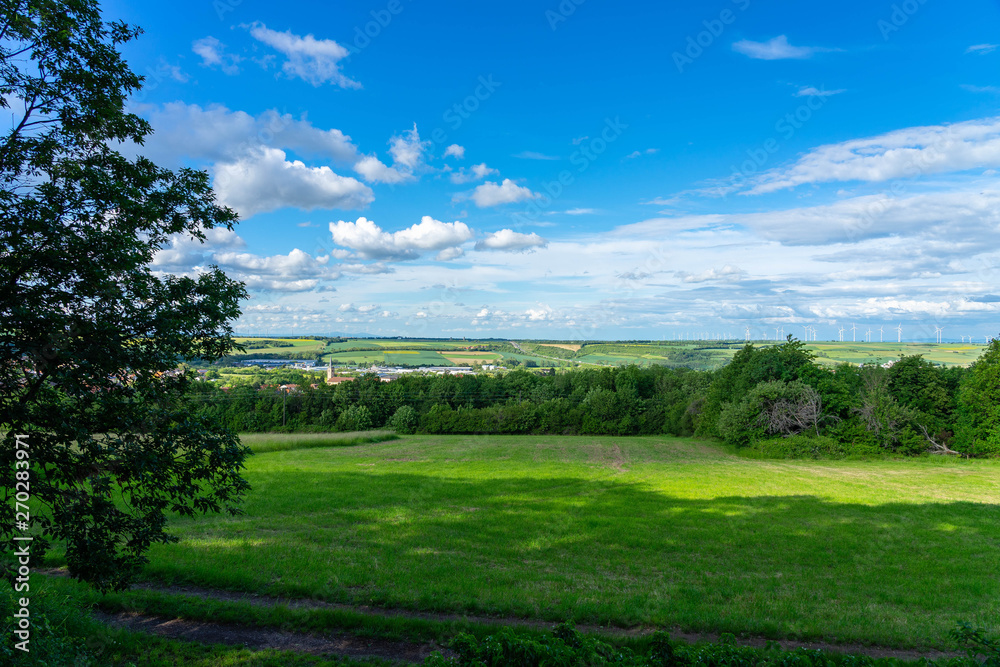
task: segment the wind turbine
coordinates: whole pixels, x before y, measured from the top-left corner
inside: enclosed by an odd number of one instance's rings
[[[935,326],[935,331],[937,338],[937,342],[939,345],[942,341],[942,337],[943,329],[939,327]]]
[[[751,338],[750,327],[746,325],[746,341],[749,342]]]
[[[881,325],[879,330],[880,332],[880,343],[884,342],[883,337],[884,331],[884,327],[882,326]]]
[[[839,341],[843,343],[845,329],[846,328],[842,327],[839,330]]]
[[[856,324],[852,324],[852,330],[853,342],[856,342]]]
[[[896,327],[897,333],[897,342],[901,344],[901,333],[902,329],[901,327],[901,323]]]

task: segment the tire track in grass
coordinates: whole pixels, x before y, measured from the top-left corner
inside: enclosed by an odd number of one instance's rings
[[[301,598],[286,598],[185,585],[161,585],[151,582],[136,582],[130,589],[175,596],[186,596],[219,602],[235,602],[261,607],[286,607],[290,609],[327,609],[380,618],[414,619],[440,623],[456,623],[492,627],[511,626],[546,632],[553,630],[556,622],[514,617],[494,617],[414,611],[395,608],[385,608],[337,603]],[[275,638],[279,635],[289,635],[288,645],[293,647],[295,641],[307,636],[324,643],[330,652],[337,654],[337,641],[348,651],[355,647],[373,646],[378,650],[398,651],[395,655],[420,656],[416,661],[421,661],[435,650],[448,651],[434,642],[421,643],[360,637],[343,630],[325,637],[242,625],[173,619],[179,623],[192,626],[178,625],[178,632],[202,632],[193,626],[214,626],[221,636],[225,636],[225,628],[231,628],[232,637],[239,638],[242,632]],[[953,658],[964,656],[965,652],[930,649],[906,649],[860,644],[841,644],[819,641],[802,641],[750,635],[737,637],[737,644],[763,648],[770,642],[776,642],[785,650],[803,648],[834,653],[906,660]],[[626,628],[621,627],[577,624],[576,629],[582,633],[614,638],[642,637],[659,630],[666,630],[671,638],[691,644],[702,642],[718,643],[721,634],[712,632],[689,632],[676,627],[656,628],[645,626]],[[146,623],[151,627],[170,629],[163,618],[130,612],[112,614],[100,613],[120,618],[120,622]],[[54,576],[69,576],[65,570],[55,569],[39,572]],[[219,640],[215,643],[243,644],[243,640],[230,642]],[[149,621],[128,621],[130,616]],[[370,653],[374,657],[387,657],[378,653]]]
[[[171,639],[211,645],[220,644],[239,646],[254,650],[288,651],[315,656],[334,656],[360,659],[373,658],[419,664],[434,651],[447,651],[432,643],[418,644],[410,642],[356,637],[348,634],[316,635],[234,624],[161,617],[133,612],[109,613],[94,610],[93,616],[105,624]]]

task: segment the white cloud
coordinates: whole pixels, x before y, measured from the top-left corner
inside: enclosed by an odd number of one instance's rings
[[[960,87],[964,90],[974,93],[1000,94],[1000,87],[994,86],[979,86],[967,84],[960,84]]]
[[[445,157],[452,156],[456,157],[458,159],[464,159],[465,153],[465,147],[455,144],[453,144],[448,146],[445,150],[444,155]]]
[[[252,37],[282,53],[287,59],[281,68],[287,76],[300,78],[316,87],[329,82],[344,88],[360,88],[361,84],[343,75],[340,71],[339,62],[349,55],[349,50],[335,41],[327,39],[317,39],[311,34],[302,37],[294,34],[290,31],[280,32],[269,29],[262,23],[256,22],[248,26]]]
[[[224,44],[214,37],[208,36],[197,40],[192,43],[192,51],[202,58],[202,65],[208,67],[217,67],[224,73],[228,75],[235,75],[239,73],[239,64],[242,59],[239,55],[226,53]]]
[[[771,169],[750,180],[749,194],[767,193],[808,183],[857,180],[878,182],[898,178],[908,178],[923,174],[940,173],[1000,166],[1000,117],[995,117],[946,125],[907,128],[872,137],[821,146],[811,151],[790,166]]]
[[[527,234],[516,232],[510,229],[503,229],[488,235],[485,239],[476,243],[475,250],[522,251],[546,246],[548,242],[536,233]]]
[[[424,165],[424,157],[433,142],[421,140],[415,123],[413,128],[400,135],[396,135],[391,138],[389,152],[393,158],[393,166],[389,167],[382,162],[374,155],[364,157],[355,164],[354,168],[366,181],[376,183],[382,182],[396,184],[416,180],[418,176],[414,173]]]
[[[1000,45],[985,43],[981,44],[973,45],[967,48],[966,53],[975,53],[981,55],[986,55],[996,50]]]
[[[455,259],[464,255],[464,249],[460,247],[454,247],[450,248],[446,248],[438,253],[434,258],[438,261],[448,261]]]
[[[738,267],[730,265],[726,265],[719,269],[714,268],[697,274],[683,271],[676,272],[676,276],[685,283],[722,282],[738,282],[747,276],[746,272]]]
[[[516,158],[535,160],[543,160],[550,161],[559,160],[559,157],[547,155],[536,151],[529,151],[525,150],[512,156]]]
[[[819,97],[823,98],[839,94],[846,92],[847,89],[827,90],[823,87],[818,88],[811,86],[800,88],[795,94],[796,97]]]
[[[272,148],[264,148],[254,154],[233,162],[217,163],[214,168],[214,186],[221,202],[237,210],[243,219],[262,212],[288,207],[309,210],[323,208],[355,209],[364,207],[375,199],[370,188],[353,178],[338,175],[328,167],[309,167],[300,161],[287,161],[284,151]]]
[[[1000,189],[976,189],[925,193],[904,197],[895,197],[888,195],[869,195],[845,199],[824,205],[754,213],[705,215],[653,219],[617,228],[614,234],[635,238],[660,238],[686,231],[742,227],[752,230],[764,239],[776,241],[786,245],[819,245],[831,243],[852,243],[867,239],[902,235],[929,234],[946,238],[975,236],[985,248],[989,242],[1000,245],[1000,239],[990,241],[1000,230]]]
[[[354,166],[354,170],[362,176],[364,180],[370,183],[385,183],[396,184],[415,180],[416,177],[410,172],[403,171],[386,165],[379,160],[375,155],[362,157]]]
[[[754,59],[770,60],[787,59],[806,59],[818,52],[832,50],[820,47],[808,47],[794,46],[790,44],[786,35],[780,35],[765,42],[757,42],[749,40],[741,40],[733,44],[733,50]]]
[[[498,170],[488,167],[484,162],[473,166],[468,171],[463,168],[458,171],[451,174],[450,177],[451,182],[457,184],[462,184],[482,179],[493,174],[499,174]]]
[[[565,214],[570,215],[581,215],[594,214],[597,212],[596,209],[588,208],[575,208],[564,211]]]
[[[128,152],[145,155],[158,163],[180,166],[186,160],[231,161],[245,156],[267,145],[275,145],[294,150],[299,154],[324,158],[351,165],[358,159],[358,153],[349,136],[337,129],[323,130],[315,127],[304,117],[298,118],[272,110],[253,116],[242,111],[232,111],[220,104],[203,107],[175,101],[159,107],[148,107],[143,111],[155,130],[142,147],[130,146]]]
[[[642,151],[636,150],[626,156],[625,159],[634,159],[639,157],[645,155],[655,154],[660,149],[652,148],[648,148]]]
[[[202,230],[205,236],[204,242],[185,234],[178,234],[170,236],[168,245],[155,253],[151,265],[156,270],[167,272],[189,273],[194,269],[211,263],[210,253],[219,249],[232,249],[246,247],[246,242],[233,231],[223,227]]]
[[[504,179],[501,184],[490,181],[476,187],[471,197],[478,207],[482,208],[524,201],[537,198],[539,195],[533,192],[527,187],[519,186],[510,179]]]
[[[412,171],[422,164],[425,152],[433,143],[429,141],[421,141],[416,123],[413,128],[400,135],[391,138],[389,152],[393,156],[394,164]]]
[[[444,259],[456,258],[461,253],[455,254],[455,248],[473,237],[472,232],[465,223],[459,222],[446,223],[436,220],[429,216],[422,216],[421,222],[403,230],[393,233],[386,232],[373,222],[363,217],[354,222],[339,221],[335,223],[330,223],[330,229],[334,242],[341,246],[352,249],[363,259],[414,259],[425,251],[443,251],[438,255]]]
[[[341,275],[336,270],[328,266],[329,257],[316,257],[296,248],[286,255],[262,256],[249,253],[221,252],[213,255],[213,261],[236,278],[246,283],[249,289],[264,291],[297,292],[310,291],[322,288],[324,282],[337,279]]]

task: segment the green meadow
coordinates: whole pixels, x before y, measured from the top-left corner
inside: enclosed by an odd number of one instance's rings
[[[173,518],[181,543],[154,548],[145,576],[161,581],[361,605],[634,627],[660,627],[908,647],[948,647],[947,633],[958,619],[997,630],[1000,616],[1000,461],[928,458],[862,461],[766,461],[741,458],[717,445],[695,439],[541,436],[410,436],[384,442],[317,444],[319,436],[246,439],[257,454],[249,459],[246,475],[253,488],[241,517]]]

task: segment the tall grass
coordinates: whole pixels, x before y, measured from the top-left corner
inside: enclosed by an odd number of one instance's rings
[[[303,449],[334,447],[347,447],[384,442],[399,439],[393,431],[362,431],[360,432],[325,433],[294,434],[290,433],[243,433],[239,436],[242,443],[251,449],[254,454]]]

